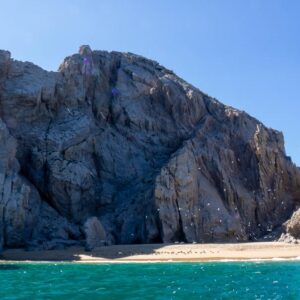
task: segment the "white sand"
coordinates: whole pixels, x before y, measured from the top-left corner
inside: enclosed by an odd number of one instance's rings
[[[300,259],[300,244],[291,244],[276,242],[258,242],[254,243],[224,244],[176,244],[124,245],[117,245],[98,248],[91,252],[87,252],[81,247],[75,247],[64,250],[34,251],[27,251],[20,249],[7,250],[3,252],[2,261],[73,261],[89,263],[110,262],[128,262],[181,261],[197,261],[220,260],[245,260],[268,259]]]

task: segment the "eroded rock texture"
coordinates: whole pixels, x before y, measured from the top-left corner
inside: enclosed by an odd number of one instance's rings
[[[42,246],[48,248],[80,242],[85,237],[83,225],[90,217],[97,217],[108,243],[195,242],[237,241],[258,239],[278,227],[289,218],[300,199],[300,172],[285,154],[283,137],[280,132],[270,129],[245,113],[226,106],[198,90],[155,62],[130,53],[91,51],[88,46],[82,46],[79,53],[66,58],[57,72],[47,72],[31,63],[11,60],[9,52],[0,51],[0,113],[1,123],[0,166],[1,237],[4,247]]]
[[[298,208],[293,214],[290,219],[283,224],[283,232],[279,240],[281,241],[293,243],[299,243],[300,241],[300,208]]]

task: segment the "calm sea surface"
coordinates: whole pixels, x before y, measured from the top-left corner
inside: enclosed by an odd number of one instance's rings
[[[183,299],[187,300],[196,299],[300,299],[300,262],[294,261],[286,262],[230,262],[208,263],[162,263],[140,264],[83,264],[51,263],[29,264],[25,263],[7,264],[0,264],[0,299],[115,299]]]

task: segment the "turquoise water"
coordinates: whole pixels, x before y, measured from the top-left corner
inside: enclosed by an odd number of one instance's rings
[[[115,299],[183,299],[187,300],[196,299],[300,299],[300,262],[290,262],[263,262],[259,263],[251,262],[191,263],[164,263],[142,264],[83,264],[53,263],[29,264],[25,263],[9,264],[0,264],[0,299]]]

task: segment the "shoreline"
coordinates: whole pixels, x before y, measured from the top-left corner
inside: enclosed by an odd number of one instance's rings
[[[151,244],[129,245],[117,245],[101,247],[89,252],[85,251],[83,247],[73,247],[63,250],[55,250],[27,251],[23,249],[12,249],[4,250],[0,259],[0,264],[6,263],[21,262],[35,263],[52,262],[57,263],[61,262],[78,263],[145,263],[176,262],[223,262],[246,261],[273,261],[300,260],[300,244],[290,244],[282,242],[255,242],[251,243],[221,244]]]

